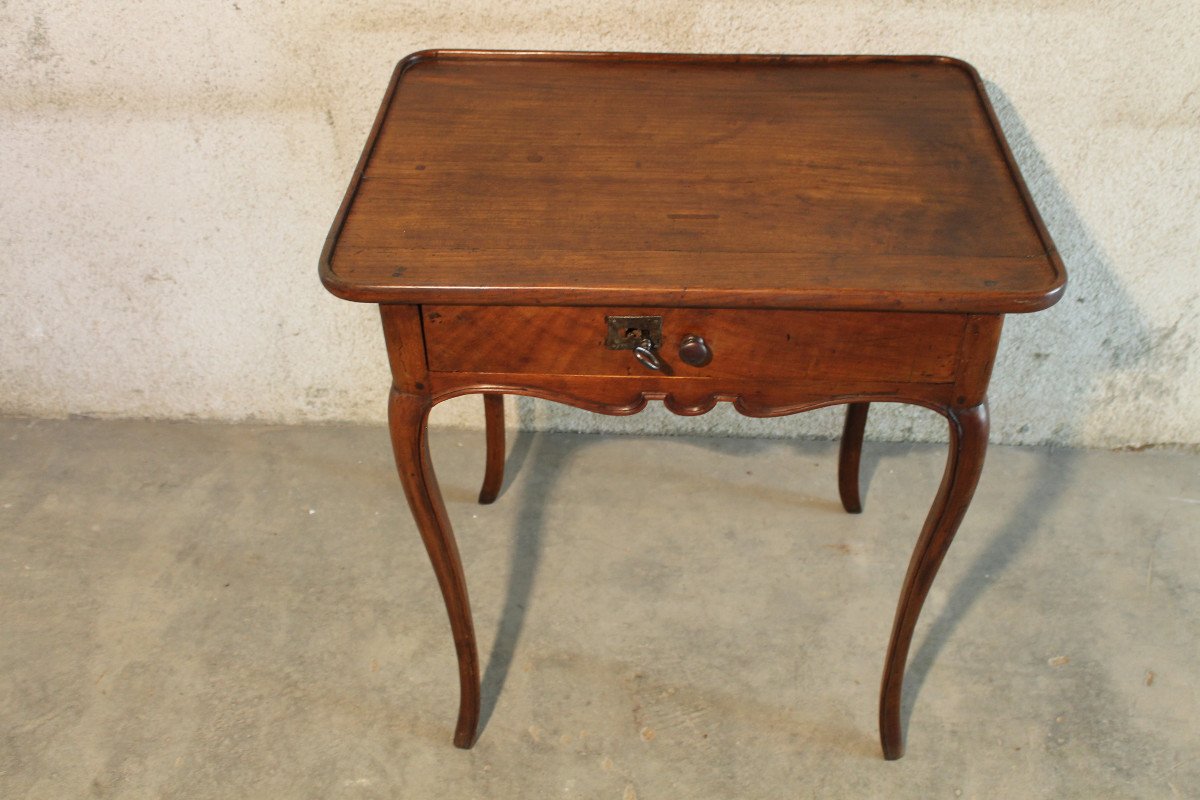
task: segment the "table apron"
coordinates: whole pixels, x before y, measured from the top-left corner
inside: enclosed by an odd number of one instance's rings
[[[427,374],[428,386],[433,403],[471,393],[492,393],[530,396],[562,403],[590,411],[612,415],[627,415],[639,412],[651,401],[660,400],[673,413],[690,417],[707,413],[719,402],[731,402],[737,411],[751,417],[783,416],[832,405],[854,402],[893,402],[914,404],[940,410],[977,404],[981,400],[956,394],[955,383],[893,384],[858,382],[835,385],[816,380],[806,383],[780,383],[768,381],[745,383],[697,378],[584,376],[572,375],[522,375],[459,372]]]
[[[675,414],[700,415],[725,400],[749,416],[779,416],[831,404],[851,402],[906,402],[938,408],[975,406],[984,399],[1002,323],[1002,316],[897,312],[766,311],[661,308],[454,306],[422,306],[420,314],[429,392],[434,401],[472,392],[520,394],[544,398],[607,414],[633,414],[652,400],[662,400]],[[666,374],[648,371],[629,351],[605,347],[606,317],[641,315],[661,318],[662,332],[661,356]],[[688,366],[677,354],[678,343],[690,335],[702,335],[714,351],[711,363],[698,367]]]

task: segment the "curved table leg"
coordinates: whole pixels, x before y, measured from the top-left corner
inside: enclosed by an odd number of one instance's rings
[[[862,505],[860,497],[859,474],[861,452],[865,428],[870,404],[866,402],[848,403],[840,448],[838,472],[839,495],[844,509],[849,513],[861,513]]]
[[[950,444],[944,476],[911,558],[901,591],[883,673],[879,712],[880,734],[884,757],[889,760],[899,759],[905,751],[901,724],[901,702],[905,666],[914,629],[923,604],[937,572],[974,493],[985,456],[989,427],[986,401],[972,408],[942,410],[949,422]]]
[[[485,417],[486,441],[486,459],[485,474],[478,500],[480,504],[489,504],[495,501],[502,486],[505,462],[505,440],[503,394],[483,394]]]
[[[456,747],[470,748],[475,740],[480,712],[480,678],[477,649],[465,580],[459,554],[429,455],[427,423],[431,402],[429,397],[403,393],[393,385],[389,399],[389,428],[399,475],[410,507],[429,556],[446,605],[455,644],[460,678],[460,705],[454,740]]]

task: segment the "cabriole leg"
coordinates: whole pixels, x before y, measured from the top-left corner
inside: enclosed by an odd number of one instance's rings
[[[870,404],[865,402],[848,403],[839,454],[838,481],[840,498],[845,510],[850,513],[861,513],[862,509],[860,494],[860,462],[864,433]]]
[[[431,403],[430,397],[403,393],[393,386],[389,400],[389,427],[398,471],[408,502],[431,561],[448,612],[457,656],[460,680],[460,705],[454,740],[456,747],[470,748],[475,740],[480,712],[480,679],[477,650],[466,585],[460,557],[429,456],[427,424]]]
[[[944,476],[911,558],[901,591],[883,673],[879,712],[880,734],[884,757],[889,760],[899,759],[905,751],[901,724],[901,707],[904,673],[914,628],[931,585],[972,498],[983,465],[989,429],[986,401],[977,406],[963,409],[946,409],[942,411],[949,421],[950,445]]]
[[[505,459],[505,439],[503,394],[483,394],[485,417],[486,441],[486,461],[484,478],[478,501],[482,504],[490,504],[496,500],[503,482]]]

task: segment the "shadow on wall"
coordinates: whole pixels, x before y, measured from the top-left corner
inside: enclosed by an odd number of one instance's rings
[[[1153,334],[1137,306],[1123,289],[1112,264],[1046,162],[1012,103],[999,87],[987,81],[986,88],[1029,188],[1065,263],[1069,281],[1065,296],[1053,310],[1037,315],[1010,315],[1006,320],[1005,340],[1033,356],[1018,381],[1010,384],[1008,392],[1036,391],[1056,404],[1058,422],[1042,442],[1076,443],[1093,403],[1103,400],[1104,378],[1113,371],[1144,368],[1153,356]],[[1026,495],[1013,503],[1010,518],[993,530],[973,532],[969,512],[964,522],[964,535],[988,535],[988,544],[949,593],[943,612],[929,623],[924,635],[915,637],[907,671],[901,720],[906,734],[911,711],[932,666],[952,634],[995,577],[1006,570],[1032,540],[1073,481],[1077,455],[1060,450],[1043,459]],[[997,369],[1022,368],[1003,357],[1003,349]],[[1005,397],[992,395],[993,406],[1003,415]],[[1115,342],[1146,343],[1142,346],[1116,346]],[[1020,441],[1023,429],[1018,427],[1013,438]]]
[[[1122,287],[1111,264],[1032,141],[1031,136],[1004,92],[991,83],[986,86],[1022,171],[1065,261],[1071,282],[1064,300],[1051,313],[1010,316],[1005,333],[1008,348],[1032,353],[1032,358],[999,360],[1001,370],[1020,373],[992,403],[1002,419],[1006,402],[1016,405],[1020,393],[1031,392],[1055,405],[1055,426],[1034,439],[1065,444],[1076,441],[1093,403],[1101,400],[1105,378],[1113,372],[1143,369],[1154,360],[1162,332],[1152,330]],[[949,592],[944,611],[918,631],[906,678],[902,718],[906,731],[912,708],[933,664],[961,622],[999,574],[1010,567],[1036,535],[1073,480],[1077,455],[1061,450],[1039,461],[1040,466],[1027,494],[1013,503],[1011,516],[991,531],[973,529],[968,513],[963,535],[987,537],[988,543]],[[539,490],[526,493],[512,544],[510,575],[493,647],[484,669],[481,729],[486,726],[507,678],[536,580],[545,535],[542,499],[584,440],[573,439],[574,445],[553,445],[530,431],[535,426],[536,402],[517,397],[517,420],[520,430],[506,461],[505,492],[531,454],[538,463],[534,471]],[[701,444],[715,456],[756,452],[767,444],[763,441],[716,439]],[[879,460],[868,445],[864,450],[861,475],[864,495]],[[1004,439],[1020,441],[1028,429],[1017,427]],[[897,563],[894,575],[898,590],[906,566]],[[833,502],[830,513],[843,513]],[[919,531],[907,532],[915,543]]]
[[[1015,444],[1078,445],[1097,442],[1084,429],[1090,417],[1115,403],[1127,402],[1127,398],[1110,396],[1121,377],[1147,376],[1161,371],[1165,360],[1186,356],[1186,352],[1174,355],[1179,346],[1162,347],[1173,334],[1172,328],[1154,329],[1123,286],[1114,265],[1045,160],[1013,104],[999,86],[987,81],[985,85],[1019,166],[1065,264],[1069,280],[1064,298],[1054,307],[1040,314],[1007,316],[996,374],[1002,380],[993,382],[993,439]],[[1032,431],[1026,422],[1003,413],[1007,401],[1015,405],[1045,404],[1053,424]],[[1021,357],[1005,359],[1005,351],[1020,350]],[[1118,439],[1112,434],[1112,445],[1132,444]]]

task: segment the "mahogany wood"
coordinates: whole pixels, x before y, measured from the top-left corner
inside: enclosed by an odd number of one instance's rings
[[[702,414],[724,401],[748,416],[767,417],[848,403],[839,463],[839,492],[846,511],[860,511],[859,464],[869,403],[902,402],[933,408],[948,419],[951,441],[945,474],[905,576],[885,663],[880,700],[880,735],[885,758],[899,758],[904,748],[900,717],[905,663],[920,609],[975,489],[988,439],[986,393],[1005,313],[1042,309],[1060,297],[1066,276],[1008,150],[977,73],[963,62],[939,57],[712,56],[424,51],[399,64],[321,257],[321,280],[339,297],[379,303],[392,376],[388,421],[401,482],[445,600],[458,660],[461,704],[453,742],[470,748],[479,732],[480,686],[477,649],[461,561],[428,455],[427,423],[430,408],[451,396],[484,393],[488,459],[479,502],[494,501],[503,480],[504,456],[503,393],[539,397],[606,414],[633,414],[656,400],[678,415]],[[662,316],[661,372],[650,372],[627,351],[605,348],[606,315]],[[689,335],[702,336],[714,355],[703,367],[679,359],[678,345]]]
[[[490,393],[483,395],[485,414],[486,448],[486,458],[485,475],[478,500],[482,504],[490,504],[496,500],[503,482],[505,459],[505,436],[503,395]]]
[[[840,499],[845,510],[849,513],[862,513],[862,504],[860,494],[860,463],[862,446],[869,408],[869,402],[848,403],[840,447],[838,471],[838,482]]]

